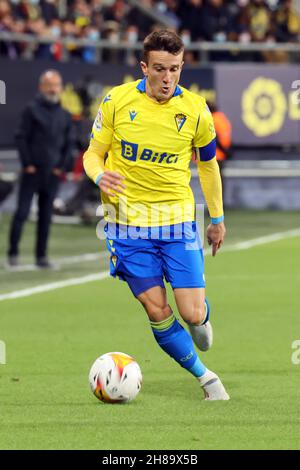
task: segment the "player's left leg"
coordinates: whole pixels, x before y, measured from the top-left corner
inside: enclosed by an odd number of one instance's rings
[[[183,319],[187,323],[194,342],[201,351],[207,351],[212,346],[213,340],[213,330],[209,320],[210,312],[210,307],[205,295],[205,288],[174,288],[174,294],[178,310]]]

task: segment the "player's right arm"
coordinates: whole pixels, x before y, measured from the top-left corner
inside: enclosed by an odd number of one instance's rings
[[[110,149],[112,141],[114,129],[114,105],[112,99],[107,99],[107,96],[101,104],[94,122],[89,146],[83,157],[83,163],[86,174],[98,185],[103,192],[112,196],[116,193],[121,193],[125,187],[122,182],[124,178],[123,176],[116,172],[105,169],[105,165],[104,161],[107,153]]]

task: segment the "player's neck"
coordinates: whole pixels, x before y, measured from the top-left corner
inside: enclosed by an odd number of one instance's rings
[[[153,93],[150,85],[149,84],[148,80],[146,80],[146,95],[155,102],[159,104],[163,104],[169,101],[171,99],[169,98],[165,100],[159,100]]]

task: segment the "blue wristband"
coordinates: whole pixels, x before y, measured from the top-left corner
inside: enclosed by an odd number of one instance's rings
[[[224,221],[224,215],[221,216],[216,218],[211,217],[213,218],[211,218],[211,223],[214,224],[219,224],[219,223]]]
[[[104,174],[105,173],[101,173],[100,176],[99,174],[95,181],[96,185],[98,185],[101,179]]]

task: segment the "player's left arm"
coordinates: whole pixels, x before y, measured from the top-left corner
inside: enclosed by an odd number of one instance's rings
[[[207,236],[208,244],[212,246],[212,254],[214,257],[223,243],[226,231],[224,221],[222,194],[222,186],[219,167],[215,156],[214,158],[207,162],[198,161],[197,163],[200,182],[202,189],[208,208],[211,219],[211,223],[207,226]]]
[[[211,219],[211,222],[207,229],[207,236],[208,242],[212,247],[212,254],[214,257],[223,243],[226,231],[224,221],[224,216],[222,194],[222,183],[218,164],[216,158],[216,138],[215,131],[211,114],[207,107],[201,113],[196,136],[193,144],[196,152],[198,173],[202,189]]]

